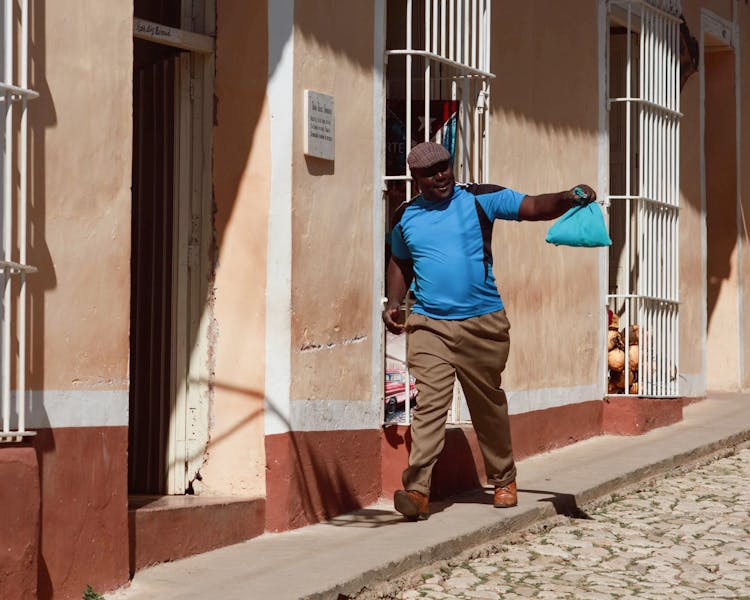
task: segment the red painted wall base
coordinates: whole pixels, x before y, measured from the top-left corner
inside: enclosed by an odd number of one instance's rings
[[[128,582],[127,479],[127,458],[128,428],[124,427],[90,427],[39,429],[33,442],[41,475],[41,523],[39,564],[37,584],[39,600],[56,600],[79,599],[87,585],[98,591],[114,588]]]
[[[638,435],[655,428],[672,424],[682,420],[682,400],[660,400],[624,397],[611,398],[606,401],[592,401],[514,415],[510,418],[514,457],[518,460],[572,444],[604,433],[622,435]],[[450,427],[446,431],[446,443],[434,470],[431,497],[440,498],[478,487],[487,483],[482,458],[473,428],[467,425]],[[411,440],[409,426],[394,426],[385,427],[382,438],[382,495],[389,498],[401,485],[401,474],[407,465]]]
[[[130,500],[129,518],[130,562],[131,575],[137,570],[149,565],[182,558],[246,540],[263,533],[265,520],[265,499],[223,498],[191,496],[133,496]]]
[[[266,436],[266,458],[267,462],[266,483],[267,515],[266,529],[273,532],[296,528],[354,510],[378,500],[380,490],[380,430],[367,430],[337,431],[292,432]]]
[[[602,433],[620,435],[639,435],[656,428],[673,424],[683,420],[683,399],[656,399],[641,397],[608,397],[603,404],[603,412]]]
[[[40,521],[40,499],[39,469],[35,450],[29,446],[0,446],[0,481],[5,482],[0,487],[0,507],[2,507],[2,517],[0,526],[0,598],[23,600],[35,600],[37,596],[37,581]]]

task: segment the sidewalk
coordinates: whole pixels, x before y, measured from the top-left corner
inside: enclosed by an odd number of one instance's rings
[[[106,595],[108,600],[183,599],[259,599],[336,598],[399,576],[422,565],[451,557],[472,546],[501,539],[503,535],[559,513],[573,514],[578,507],[602,495],[692,461],[717,450],[750,440],[750,394],[718,394],[685,408],[683,422],[634,437],[601,436],[539,456],[535,456],[518,463],[519,506],[511,509],[493,509],[490,490],[473,492],[431,505],[433,513],[428,521],[410,523],[394,512],[390,503],[378,504],[327,522],[284,533],[264,535],[236,545],[139,571],[129,587]]]

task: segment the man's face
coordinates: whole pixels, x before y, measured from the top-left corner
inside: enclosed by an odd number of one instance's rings
[[[452,166],[449,161],[444,161],[423,169],[413,169],[412,174],[424,198],[431,201],[442,201],[452,197],[455,180]]]

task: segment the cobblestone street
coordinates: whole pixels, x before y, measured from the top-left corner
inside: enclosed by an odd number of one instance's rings
[[[590,599],[629,598],[750,598],[750,449],[745,449],[690,471],[671,475],[611,497],[606,502],[584,507],[586,518],[559,517],[546,529],[526,532],[505,544],[495,547],[491,555],[444,564],[418,573],[423,583],[411,578],[412,589],[402,589],[395,597],[404,600],[418,598],[438,599],[451,598],[471,599],[560,598]]]

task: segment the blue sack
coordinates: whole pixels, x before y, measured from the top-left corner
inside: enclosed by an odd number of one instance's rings
[[[596,201],[582,206],[576,206],[570,209],[557,220],[549,229],[546,238],[546,242],[556,245],[564,245],[578,247],[595,247],[610,246],[612,242],[608,234],[601,210]]]

